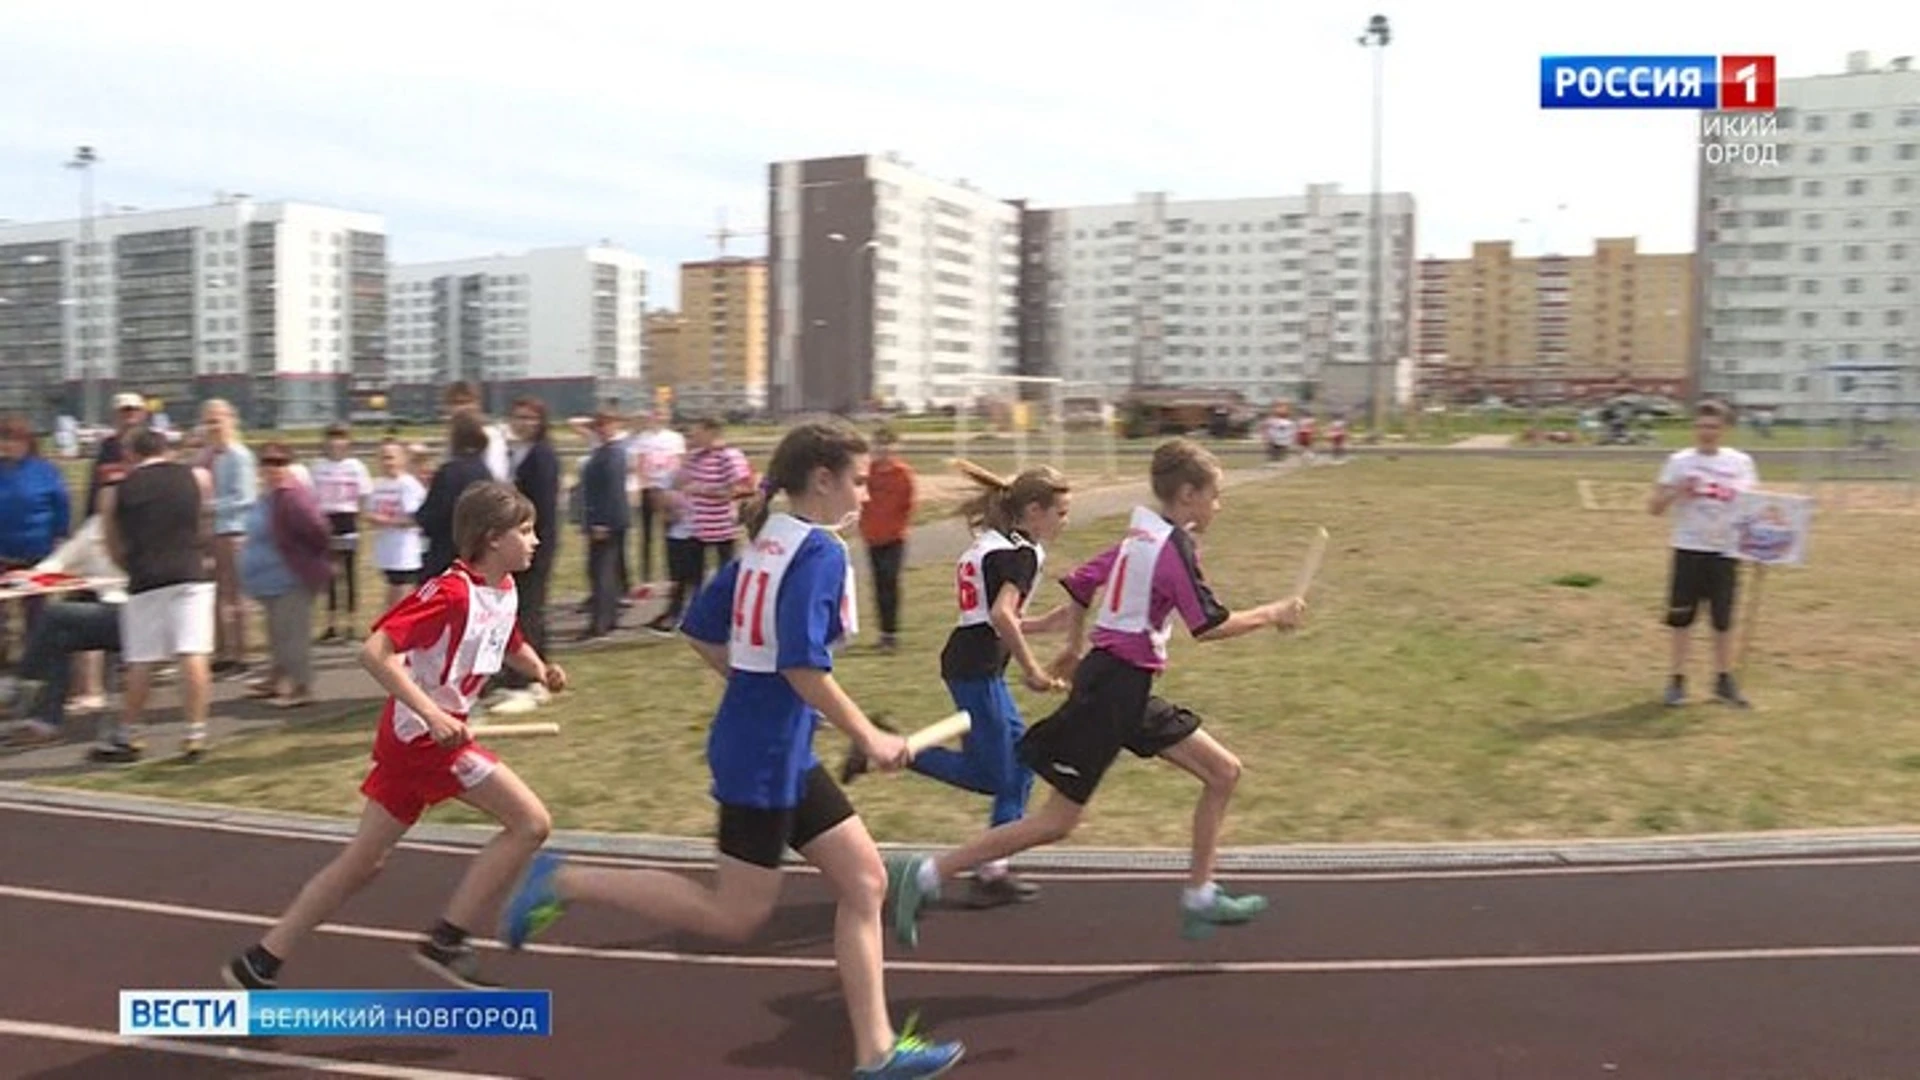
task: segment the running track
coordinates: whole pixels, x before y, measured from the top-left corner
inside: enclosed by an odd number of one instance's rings
[[[1920,1055],[1920,855],[1888,854],[1698,865],[1247,875],[1235,880],[1273,898],[1266,920],[1194,945],[1178,938],[1171,906],[1177,884],[1155,873],[1050,874],[1039,903],[988,912],[930,911],[917,954],[889,948],[897,1019],[916,1007],[933,1030],[965,1039],[970,1053],[956,1077],[1754,1078],[1910,1076]],[[526,954],[488,953],[492,971],[513,985],[554,991],[556,1035],[547,1039],[285,1039],[145,1048],[114,1037],[117,989],[218,986],[217,967],[259,932],[336,843],[324,837],[0,802],[0,1076],[44,1078],[358,1076],[688,1078],[846,1076],[849,1047],[828,954],[832,909],[816,878],[797,872],[771,927],[738,955],[659,933],[615,913],[578,910]],[[397,852],[383,877],[287,965],[287,987],[398,988],[434,985],[406,956],[415,931],[433,916],[463,866],[459,849],[425,843]]]

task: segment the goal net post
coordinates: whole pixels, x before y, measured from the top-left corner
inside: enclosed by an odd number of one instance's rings
[[[1104,384],[1074,381],[1054,376],[974,375],[968,381],[967,401],[957,413],[954,434],[954,457],[1011,457],[1015,472],[1039,463],[1050,464],[1071,476],[1086,476],[1097,470],[1102,479],[1117,476],[1115,413],[1110,392]]]

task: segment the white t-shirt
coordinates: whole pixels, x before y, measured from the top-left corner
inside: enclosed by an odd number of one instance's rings
[[[1277,417],[1268,417],[1263,424],[1268,444],[1274,446],[1290,446],[1294,440],[1295,424],[1291,418]]]
[[[309,468],[320,511],[325,514],[338,514],[359,513],[372,487],[372,478],[364,462],[352,457],[336,460],[324,457],[313,461]]]
[[[636,435],[631,444],[631,451],[643,488],[660,488],[666,486],[667,479],[679,465],[686,452],[684,435],[676,431],[664,428]]]
[[[381,526],[374,529],[373,551],[376,568],[383,571],[408,571],[421,569],[422,563],[423,534],[417,526]],[[415,476],[404,474],[397,478],[383,477],[374,482],[367,504],[370,512],[386,516],[413,515],[418,511],[426,496],[426,487]]]
[[[1673,504],[1672,546],[1680,550],[1719,552],[1729,549],[1734,539],[1732,532],[1734,501],[1740,492],[1751,490],[1759,483],[1753,459],[1745,452],[1723,447],[1713,454],[1704,454],[1691,447],[1675,452],[1668,458],[1660,474],[1658,484],[1689,491]]]
[[[484,458],[487,466],[495,481],[508,482],[512,480],[511,456],[509,450],[510,433],[505,425],[491,424],[486,427],[488,443]]]

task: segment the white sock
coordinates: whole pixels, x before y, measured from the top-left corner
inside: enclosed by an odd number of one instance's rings
[[[1215,902],[1218,892],[1218,887],[1214,882],[1210,881],[1203,886],[1197,888],[1189,887],[1183,891],[1183,906],[1190,910],[1201,911],[1210,908]]]
[[[1010,874],[1010,862],[1006,859],[999,859],[982,865],[976,872],[978,879],[985,881],[990,881],[1004,878]]]
[[[929,896],[938,896],[940,891],[940,879],[936,862],[932,858],[921,860],[917,870],[917,883],[922,893]]]

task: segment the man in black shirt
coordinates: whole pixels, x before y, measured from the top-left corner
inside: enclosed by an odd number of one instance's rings
[[[100,510],[109,554],[127,573],[127,600],[121,611],[122,652],[126,670],[122,723],[111,739],[92,753],[93,760],[119,762],[138,761],[143,749],[133,734],[150,694],[152,666],[172,661],[178,664],[187,730],[181,750],[191,760],[204,749],[215,622],[215,585],[209,568],[212,486],[207,472],[172,460],[165,435],[150,428],[139,428],[125,438],[130,469],[118,484],[102,491]]]
[[[90,474],[85,514],[78,519],[83,521],[97,512],[101,493],[119,480],[127,467],[125,440],[130,433],[144,424],[147,417],[145,400],[137,393],[120,393],[114,399],[114,433],[103,438],[98,445]]]

